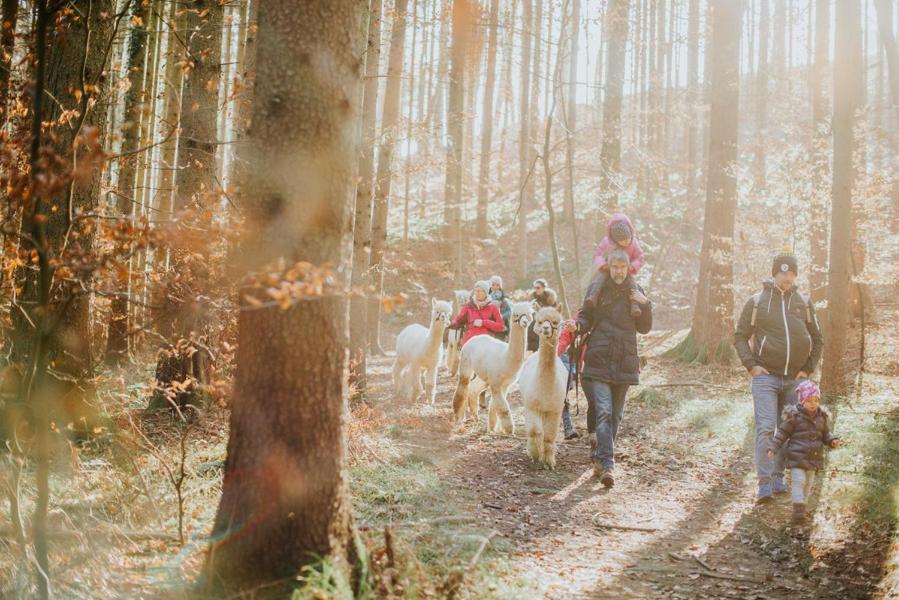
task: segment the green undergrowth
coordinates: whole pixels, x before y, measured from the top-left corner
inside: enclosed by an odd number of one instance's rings
[[[370,551],[372,563],[372,597],[508,598],[530,596],[535,584],[516,575],[508,558],[513,549],[508,543],[477,522],[467,507],[474,504],[470,492],[451,487],[441,475],[433,458],[424,453],[412,452],[393,462],[359,465],[350,470],[350,476],[356,522]],[[310,572],[301,598],[341,597],[326,569],[318,569],[314,575]],[[471,564],[486,539],[490,539],[476,562]]]

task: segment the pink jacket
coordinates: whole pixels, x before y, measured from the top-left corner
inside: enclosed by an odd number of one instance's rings
[[[611,228],[614,223],[622,221],[627,225],[631,232],[631,242],[629,246],[622,248],[627,252],[630,257],[630,272],[635,275],[642,267],[645,263],[645,257],[637,238],[635,230],[629,218],[622,213],[617,213],[612,215],[611,219],[607,225],[607,231],[605,236],[595,249],[593,257],[594,270],[599,271],[607,266],[605,255],[618,246],[611,238]]]

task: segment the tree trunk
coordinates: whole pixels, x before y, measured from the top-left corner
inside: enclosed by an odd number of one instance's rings
[[[493,109],[496,69],[499,0],[491,0],[487,60],[487,71],[482,109],[483,123],[483,131],[481,135],[481,148],[476,229],[478,238],[483,239],[488,238],[487,212],[489,201],[490,168],[493,132]]]
[[[688,186],[689,205],[694,206],[693,200],[697,196],[699,140],[699,120],[701,96],[699,88],[699,46],[700,38],[699,27],[700,23],[699,10],[699,0],[689,0],[687,43],[688,47],[687,66],[688,106],[687,172],[686,179]]]
[[[18,17],[19,0],[2,0],[2,15],[0,15],[0,123],[6,123],[6,107],[10,101],[9,94],[9,83],[11,74],[13,53],[15,44],[16,28]]]
[[[130,85],[125,93],[123,120],[120,128],[122,139],[120,153],[126,156],[120,161],[115,205],[120,218],[127,218],[131,213],[134,201],[134,189],[137,159],[136,155],[132,156],[140,144],[142,106],[146,99],[147,90],[144,85],[150,6],[142,2],[134,2],[130,9],[131,30],[128,48],[126,67]],[[128,315],[127,278],[123,282],[124,292],[117,288],[110,304],[110,313],[105,360],[107,364],[118,365],[128,357]]]
[[[892,27],[893,5],[890,0],[875,0],[875,5],[878,17],[878,28],[886,59],[891,93],[894,118],[899,119],[899,50]]]
[[[578,47],[580,28],[580,8],[581,0],[573,0],[572,7],[570,30],[570,47],[567,110],[565,114],[566,158],[565,215],[571,226],[572,232],[572,244],[574,255],[575,281],[575,288],[576,298],[581,298],[581,277],[578,232],[574,201],[574,161],[576,146],[577,118],[577,103]]]
[[[605,73],[606,77],[605,98],[603,109],[603,138],[600,159],[600,197],[599,214],[611,213],[617,210],[620,181],[621,139],[621,110],[624,80],[625,54],[628,36],[629,16],[629,0],[610,0],[607,10],[605,28],[608,38]],[[600,241],[605,234],[605,219],[599,219],[596,234],[596,240]]]
[[[218,96],[221,73],[221,46],[224,21],[223,6],[216,0],[191,0],[186,9],[187,60],[191,66],[185,77],[181,101],[178,158],[179,167],[174,198],[175,218],[187,225],[180,230],[172,251],[173,268],[166,284],[164,313],[159,320],[162,335],[169,338],[169,342],[159,353],[156,369],[156,385],[149,407],[160,408],[170,404],[174,392],[179,406],[200,405],[202,401],[202,385],[208,382],[208,353],[205,349],[209,316],[201,298],[210,296],[211,274],[208,268],[210,245],[204,234],[197,234],[196,228],[207,223],[219,197],[220,184],[217,180],[216,155],[218,144]],[[189,390],[183,391],[175,384],[187,381]],[[198,364],[196,353],[207,355]]]
[[[470,39],[470,30],[475,8],[468,0],[453,0],[451,58],[447,120],[448,126],[448,143],[444,192],[446,197],[445,206],[450,208],[447,222],[452,238],[451,247],[455,249],[455,275],[458,280],[462,270],[461,258],[463,249],[458,246],[461,240],[461,221],[462,161],[464,139],[464,106],[466,62]]]
[[[344,466],[346,403],[346,305],[343,280],[337,280],[314,297],[298,294],[287,309],[270,302],[260,287],[247,287],[241,297],[256,296],[258,305],[244,301],[239,316],[239,348],[222,494],[203,580],[217,593],[249,591],[268,584],[295,585],[295,576],[304,565],[326,557],[349,581],[360,557],[354,535]],[[364,35],[362,3],[354,0],[296,4],[292,2],[268,0],[260,3],[257,71],[252,120],[238,183],[239,205],[246,209],[247,229],[234,267],[249,274],[282,261],[291,266],[301,260],[315,265],[332,264],[337,279],[347,258],[347,236],[355,176]],[[293,271],[302,279],[309,273],[301,263]]]
[[[849,282],[852,274],[851,259],[852,202],[856,184],[857,171],[854,162],[854,155],[857,145],[855,137],[858,111],[862,100],[862,52],[860,34],[860,4],[852,2],[837,2],[835,17],[835,52],[833,86],[833,169],[830,253],[827,294],[829,327],[825,342],[822,382],[825,392],[832,394],[843,394],[849,385],[847,368],[843,360],[848,340],[849,314]]]
[[[765,134],[767,114],[768,84],[769,71],[768,48],[770,20],[769,13],[769,0],[760,0],[759,38],[758,51],[758,71],[756,77],[756,120],[756,136],[753,169],[755,190],[763,190],[766,186],[765,149]]]
[[[373,204],[371,254],[370,259],[374,296],[369,308],[368,321],[369,346],[375,354],[384,354],[380,344],[380,309],[378,304],[383,288],[383,257],[386,246],[389,209],[392,178],[392,156],[399,130],[400,103],[405,43],[407,8],[408,0],[396,0],[392,27],[387,79],[381,124],[381,142],[379,146]]]
[[[830,0],[815,0],[815,35],[814,62],[810,69],[810,82],[812,106],[812,148],[811,157],[814,162],[810,214],[811,264],[809,270],[810,295],[813,302],[818,302],[826,298],[827,274],[827,253],[828,213],[827,196],[829,191],[828,176],[830,156],[827,131],[829,108],[824,86],[824,80],[829,62]]]
[[[694,315],[692,335],[701,358],[710,361],[728,360],[732,353],[731,339],[733,328],[733,243],[737,196],[735,166],[737,155],[739,104],[739,57],[742,9],[741,3],[728,0],[711,0],[710,9],[712,24],[710,112],[710,139],[707,190],[701,260],[705,263],[705,281],[700,280],[697,302],[697,311]],[[704,310],[699,312],[699,295],[706,296]]]
[[[533,24],[532,0],[522,0],[523,9],[522,28],[521,68],[520,75],[521,84],[520,93],[519,178],[519,187],[517,215],[519,235],[517,275],[522,279],[526,276],[527,266],[527,231],[526,214],[530,201],[527,194],[530,175],[530,122],[531,116],[530,97],[532,28]]]
[[[20,251],[29,263],[32,255],[37,256],[36,269],[20,269],[17,273],[19,311],[12,311],[13,335],[10,359],[23,375],[19,397],[28,409],[29,425],[18,429],[22,436],[34,431],[34,440],[17,440],[35,459],[35,508],[32,521],[37,584],[40,598],[49,598],[51,572],[48,557],[46,522],[49,499],[50,449],[51,421],[64,430],[67,424],[90,431],[90,405],[84,401],[86,381],[93,373],[88,297],[81,289],[90,289],[90,275],[81,275],[75,267],[84,252],[90,265],[94,221],[77,217],[95,210],[99,200],[101,169],[92,167],[90,153],[102,149],[107,115],[106,80],[107,51],[112,41],[112,3],[107,0],[74,1],[70,12],[60,14],[41,0],[35,3],[34,87],[32,91],[30,156],[29,161],[33,200],[24,205]],[[70,278],[53,280],[60,266],[74,271]],[[52,123],[53,138],[42,138],[42,123]],[[73,176],[80,169],[88,175],[76,184]],[[58,189],[47,183],[58,178],[66,183]],[[64,111],[71,111],[69,122],[58,122]],[[90,143],[92,129],[96,134],[96,144]],[[56,157],[44,160],[44,151]],[[55,374],[51,377],[47,369],[52,365]]]
[[[372,275],[369,270],[370,262],[373,186],[375,151],[377,135],[377,95],[378,91],[382,10],[381,0],[372,0],[368,12],[367,42],[365,56],[365,79],[361,115],[361,137],[359,167],[359,183],[356,189],[353,238],[352,281],[353,294],[350,303],[350,385],[355,397],[364,398],[367,388],[366,377],[366,349],[369,323],[368,312],[380,310],[378,297],[372,298],[370,305],[368,295],[373,285]]]

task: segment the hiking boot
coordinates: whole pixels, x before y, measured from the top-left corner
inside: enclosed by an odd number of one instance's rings
[[[630,316],[636,318],[642,316],[642,310],[639,305],[639,304],[635,302],[631,302],[630,309]]]
[[[784,481],[783,482],[783,477],[778,477],[776,475],[773,479],[773,494],[783,494],[788,492],[788,488]]]
[[[757,499],[757,504],[765,504],[769,503],[773,500],[772,487],[769,483],[764,485],[759,485]]]
[[[580,438],[580,434],[573,428],[565,428],[564,439],[569,440]]]
[[[793,506],[792,520],[793,524],[797,524],[797,525],[805,523],[807,514],[806,511],[806,505],[802,503],[793,503],[792,508]]]
[[[614,483],[614,478],[612,472],[607,470],[603,470],[600,477],[600,482],[606,489],[613,487]]]

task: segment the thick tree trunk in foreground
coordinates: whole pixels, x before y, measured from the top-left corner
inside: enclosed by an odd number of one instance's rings
[[[731,355],[731,342],[733,327],[733,240],[737,198],[735,166],[737,155],[739,103],[739,56],[742,8],[741,3],[728,0],[713,0],[710,6],[712,25],[710,109],[710,137],[707,190],[701,260],[705,277],[700,279],[692,330],[692,338],[702,360],[725,359]]]
[[[624,80],[625,60],[629,21],[629,2],[625,0],[610,0],[606,13],[605,30],[608,36],[605,73],[606,77],[605,98],[603,108],[603,138],[600,159],[600,197],[599,214],[611,213],[617,210],[621,152],[621,114]],[[597,242],[605,235],[605,219],[599,219],[596,235]]]
[[[347,326],[344,281],[337,281],[310,295],[298,291],[289,307],[282,308],[263,292],[266,286],[245,286],[241,297],[256,297],[256,302],[242,302],[239,323],[239,350],[222,495],[211,538],[211,547],[205,570],[206,584],[214,590],[238,592],[281,580],[288,588],[301,567],[323,556],[350,579],[357,557],[344,468],[345,447]],[[270,270],[280,261],[297,267],[284,280],[306,280],[309,269],[330,262],[337,276],[348,258],[350,214],[356,174],[359,107],[364,46],[364,4],[356,0],[334,0],[327,3],[266,0],[259,7],[258,52],[252,123],[242,159],[246,162],[238,180],[238,203],[246,212],[246,233],[234,262],[240,271]]]
[[[392,156],[395,144],[400,132],[399,123],[401,90],[408,0],[397,0],[394,9],[387,77],[381,124],[381,141],[378,154],[372,217],[372,232],[370,261],[374,296],[369,306],[368,321],[369,344],[371,351],[377,354],[383,354],[380,344],[380,309],[379,300],[383,287],[383,258],[387,240],[387,227],[390,203],[392,176]]]
[[[860,4],[852,2],[837,2],[835,17],[835,53],[833,85],[833,171],[830,252],[827,301],[829,325],[825,341],[822,383],[825,392],[835,394],[844,393],[850,384],[844,358],[848,339],[849,317],[849,283],[852,273],[851,254],[852,204],[856,183],[857,172],[854,162],[854,154],[857,146],[855,138],[858,111],[862,101],[863,88]]]
[[[360,397],[364,397],[366,389],[366,353],[370,311],[380,312],[379,301],[376,296],[369,301],[368,295],[373,287],[369,270],[371,249],[373,193],[377,123],[376,113],[379,82],[379,71],[382,0],[372,0],[368,13],[367,42],[365,57],[365,79],[362,104],[362,120],[359,168],[359,183],[356,190],[353,239],[352,280],[353,293],[350,303],[350,384]]]

